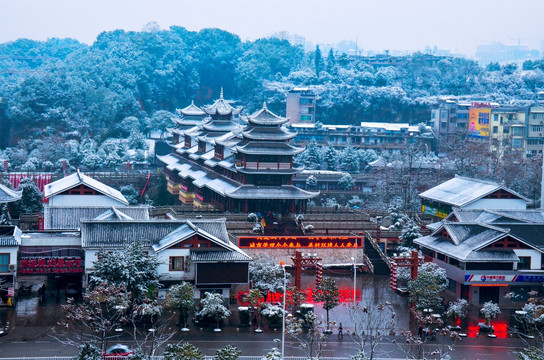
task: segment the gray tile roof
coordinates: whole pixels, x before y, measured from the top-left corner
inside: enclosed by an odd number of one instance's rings
[[[204,106],[203,109],[207,114],[214,115],[218,114],[221,115],[230,115],[228,114],[236,115],[241,112],[242,108],[235,108],[228,103],[223,97],[223,91],[221,88],[220,98],[214,102],[214,104],[208,106]]]
[[[242,185],[233,191],[226,193],[227,197],[239,199],[310,199],[319,195],[319,192],[311,192],[303,190],[291,185],[275,186],[264,186]]]
[[[456,177],[447,181],[424,192],[419,195],[420,197],[458,207],[462,207],[487,195],[501,189],[513,194],[529,203],[532,201],[512,190],[506,188],[499,184],[493,182],[457,176]]]
[[[84,220],[81,224],[82,247],[87,248],[119,248],[128,243],[140,241],[144,247],[149,247],[163,238],[182,225],[183,221],[162,220],[134,221],[108,221]]]
[[[251,262],[252,258],[247,255],[243,253],[232,251],[197,251],[191,250],[190,253],[191,261],[196,262]]]
[[[0,225],[0,246],[5,246],[7,247],[20,245],[21,241],[22,232],[17,226],[9,225]]]
[[[289,119],[277,115],[268,110],[266,103],[264,103],[262,108],[253,114],[244,118],[251,123],[259,125],[280,125],[286,123]]]
[[[290,131],[285,128],[275,127],[271,127],[255,126],[247,129],[242,133],[245,138],[257,140],[272,140],[270,141],[279,140],[288,140],[294,138],[298,133]]]
[[[241,153],[248,154],[253,154],[257,155],[259,154],[284,155],[295,155],[300,153],[304,151],[304,148],[291,145],[287,143],[282,142],[260,141],[251,141],[243,145],[236,146],[236,150]]]
[[[202,116],[206,115],[206,111],[205,113],[201,108],[197,107],[194,103],[194,101],[192,101],[190,105],[185,108],[181,109],[178,109],[179,112],[184,115],[198,116]]]
[[[492,223],[500,224],[501,223],[544,223],[544,211],[540,209],[514,210],[497,210],[465,209],[455,208],[447,219],[453,216],[460,222]]]
[[[44,229],[78,229],[81,227],[80,223],[82,219],[94,219],[112,209],[109,207],[58,207],[44,206]],[[149,219],[149,206],[130,206],[128,207],[116,207],[116,210],[122,212],[123,215],[136,220],[145,220]]]
[[[13,190],[4,185],[0,184],[0,203],[7,203],[17,201],[21,199],[22,194],[22,190],[20,191]]]
[[[79,169],[76,173],[53,182],[45,186],[44,191],[44,197],[49,198],[77,186],[82,184],[91,188],[102,194],[120,202],[122,204],[127,205],[129,204],[125,197],[121,193],[121,192],[110,187],[94,179],[79,172]]]

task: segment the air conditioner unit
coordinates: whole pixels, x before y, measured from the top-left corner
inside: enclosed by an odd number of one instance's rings
[[[16,267],[16,266],[15,264],[11,264],[10,263],[9,268],[10,273],[11,271],[15,271]]]
[[[185,259],[185,272],[189,272],[190,270],[191,263],[190,256],[186,256]]]

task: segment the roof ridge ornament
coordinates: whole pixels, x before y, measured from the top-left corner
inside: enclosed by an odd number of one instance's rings
[[[267,104],[265,100],[263,103],[263,109],[266,110],[267,110]]]
[[[220,99],[223,99],[223,87],[221,87],[220,94]]]

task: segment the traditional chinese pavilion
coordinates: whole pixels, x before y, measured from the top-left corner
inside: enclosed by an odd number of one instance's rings
[[[202,111],[206,113],[206,117],[192,127],[183,129],[188,123],[178,123],[171,145],[173,150],[172,154],[157,157],[164,163],[168,184],[168,191],[177,196],[182,203],[198,206],[210,204],[225,211],[237,212],[268,211],[301,212],[305,210],[306,201],[318,195],[318,192],[308,192],[292,185],[292,176],[304,169],[293,165],[293,156],[302,152],[303,148],[291,144],[296,133],[285,128],[288,119],[276,115],[267,109],[265,103],[262,109],[249,116],[238,116],[243,108],[236,108],[224,99],[222,90],[220,97],[213,105],[202,107]],[[194,114],[198,113],[196,106],[192,105],[185,109]],[[182,111],[182,122],[185,115]]]

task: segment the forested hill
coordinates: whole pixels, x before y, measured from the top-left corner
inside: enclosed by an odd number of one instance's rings
[[[533,99],[535,90],[544,87],[544,62],[527,62],[523,69],[511,65],[480,68],[475,61],[464,59],[445,59],[435,63],[426,62],[423,54],[415,54],[400,66],[373,68],[362,61],[343,55],[323,54],[318,50],[306,54],[301,48],[277,39],[260,39],[253,42],[244,42],[236,35],[217,29],[208,29],[192,32],[180,27],[172,27],[168,30],[139,32],[114,31],[101,33],[94,44],[88,46],[71,39],[53,39],[43,42],[20,40],[0,45],[0,147],[15,146],[21,139],[54,138],[57,143],[64,143],[69,139],[81,142],[90,139],[98,145],[110,138],[123,138],[136,127],[143,133],[164,117],[166,111],[172,112],[177,108],[187,106],[193,98],[197,105],[207,104],[218,97],[220,87],[224,87],[226,98],[238,100],[249,113],[267,101],[271,110],[285,114],[285,93],[294,86],[312,86],[319,96],[317,119],[324,123],[358,123],[362,121],[401,121],[415,123],[429,120],[429,107],[439,95],[488,94],[488,99],[503,102],[513,98]],[[127,121],[133,129],[127,130]]]

